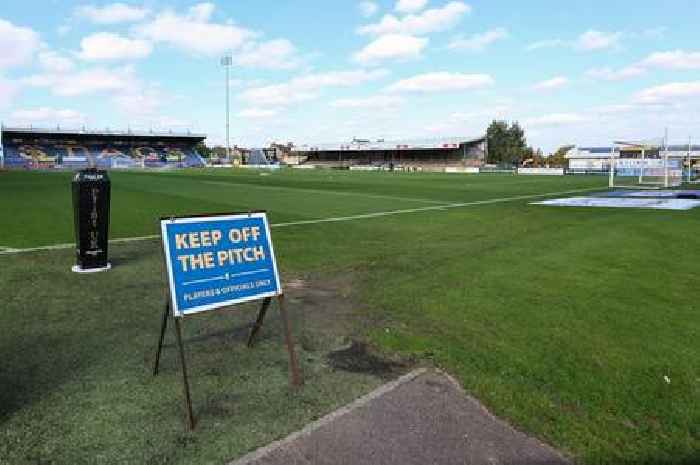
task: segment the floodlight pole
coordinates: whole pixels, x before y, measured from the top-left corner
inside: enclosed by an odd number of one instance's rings
[[[229,70],[232,65],[232,58],[230,53],[221,58],[221,63],[223,67],[224,65],[226,72],[226,83],[225,81],[226,89],[226,151],[227,161],[231,163],[230,142],[230,100],[229,96],[230,92],[230,72]]]

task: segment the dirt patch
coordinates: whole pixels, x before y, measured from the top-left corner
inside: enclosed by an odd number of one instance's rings
[[[362,316],[364,308],[354,297],[353,289],[355,281],[354,276],[350,271],[330,276],[312,275],[287,279],[284,283],[291,316],[298,335],[298,341],[305,350],[326,352],[347,345],[349,341],[356,337],[365,325]]]
[[[312,275],[288,277],[284,284],[290,306],[290,312],[297,335],[297,341],[309,356],[313,353],[317,354],[317,361],[334,369],[377,376],[383,379],[391,379],[405,372],[415,364],[408,360],[389,358],[377,352],[364,342],[367,329],[386,323],[384,316],[379,310],[367,308],[358,297],[357,287],[361,277],[355,272],[350,270],[331,275]]]
[[[328,357],[331,366],[335,369],[358,373],[362,373],[371,374],[386,379],[394,378],[407,370],[408,366],[405,362],[384,358],[372,352],[369,348],[367,344],[357,341],[353,341],[349,347],[331,352]]]

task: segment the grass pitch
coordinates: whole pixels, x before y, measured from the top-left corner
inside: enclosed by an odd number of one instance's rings
[[[164,290],[158,241],[150,240],[112,245],[114,270],[93,277],[70,274],[71,249],[0,255],[0,292],[4,297],[0,319],[0,463],[221,463],[287,433],[382,382],[372,374],[334,369],[325,355],[349,342],[350,335],[372,341],[380,352],[430,361],[448,370],[497,414],[586,463],[700,463],[700,323],[696,285],[698,263],[700,211],[672,212],[646,210],[566,208],[529,205],[535,196],[606,187],[603,177],[547,177],[337,172],[333,171],[227,172],[217,170],[164,173],[112,172],[112,238],[156,235],[158,216],[268,209],[284,282],[302,278],[310,283],[292,309],[307,384],[299,393],[287,390],[285,355],[274,319],[267,326],[259,348],[247,352],[242,346],[246,324],[255,314],[254,306],[185,321],[195,406],[200,423],[195,433],[183,433],[180,387],[174,349],[166,349],[162,377],[149,376]],[[24,248],[72,242],[69,173],[1,172],[0,177],[0,248]]]

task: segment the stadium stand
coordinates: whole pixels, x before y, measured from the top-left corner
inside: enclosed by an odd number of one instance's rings
[[[3,144],[4,168],[37,169],[79,169],[87,167],[93,162],[96,167],[104,169],[131,168],[204,167],[205,162],[196,150],[196,145],[205,139],[206,135],[185,133],[121,132],[107,132],[76,131],[56,129],[12,128],[1,127]]]
[[[323,168],[380,167],[393,167],[416,168],[428,171],[441,171],[449,167],[478,167],[484,165],[487,149],[486,138],[483,136],[475,138],[462,138],[392,141],[379,140],[375,142],[357,139],[347,144],[305,145],[292,148],[292,154],[298,157],[301,163]]]

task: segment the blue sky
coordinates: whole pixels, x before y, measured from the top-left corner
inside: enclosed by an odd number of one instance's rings
[[[371,1],[332,0],[220,2],[155,1],[112,3],[54,1],[4,2],[0,12],[0,120],[6,125],[189,130],[207,133],[211,144],[223,142],[225,131],[225,80],[219,57],[231,52],[231,143],[259,146],[273,141],[302,143],[346,141],[355,137],[388,139],[478,135],[492,119],[520,120],[531,144],[551,150],[562,144],[605,144],[614,139],[638,139],[662,136],[668,126],[670,141],[700,140],[700,39],[696,32],[700,19],[700,2],[694,1],[546,1],[520,2],[425,0]]]

